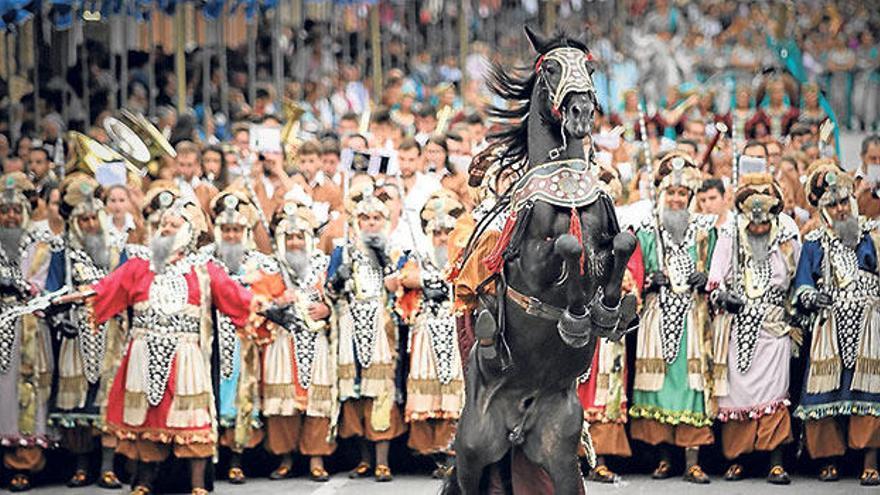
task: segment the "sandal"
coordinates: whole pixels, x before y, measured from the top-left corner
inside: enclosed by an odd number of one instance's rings
[[[361,461],[357,466],[348,473],[349,478],[352,479],[367,477],[370,475],[371,465],[365,461]]]
[[[771,469],[768,475],[767,480],[769,483],[779,485],[787,485],[791,483],[791,480],[789,475],[781,465],[774,465]]]
[[[865,469],[860,477],[860,484],[863,486],[876,486],[880,485],[880,475],[876,469]]]
[[[436,468],[432,472],[431,477],[434,479],[443,479],[448,478],[451,474],[452,470],[452,466],[438,464]]]
[[[598,466],[590,471],[588,479],[592,481],[603,483],[614,483],[618,479],[618,475],[611,471],[607,466],[603,464]]]
[[[821,468],[818,480],[825,482],[831,482],[838,481],[839,477],[838,471],[835,465],[830,464]]]
[[[292,470],[290,466],[281,465],[272,472],[269,477],[270,480],[280,480],[287,479],[292,477]]]
[[[71,478],[67,482],[66,486],[70,488],[74,488],[87,486],[89,484],[88,479],[88,475],[86,471],[81,469],[77,469]]]
[[[31,489],[31,484],[30,479],[27,475],[23,474],[17,474],[10,480],[9,491],[12,492],[22,492],[27,491]]]
[[[724,478],[727,481],[739,481],[743,479],[743,466],[739,464],[732,464],[725,473]]]
[[[122,484],[119,480],[114,471],[105,471],[101,476],[97,483],[99,487],[106,489],[117,489],[122,488]]]
[[[683,477],[684,480],[691,483],[700,484],[706,484],[710,483],[710,479],[706,473],[702,469],[697,463],[689,468]]]
[[[374,474],[376,482],[389,482],[393,480],[393,476],[389,467],[384,465],[377,465]]]
[[[241,467],[236,466],[229,469],[227,477],[230,484],[245,484],[245,475]]]
[[[667,461],[663,460],[659,462],[659,463],[656,469],[653,471],[652,476],[653,479],[668,479],[671,475],[671,464]]]
[[[152,490],[148,487],[144,485],[136,485],[130,493],[130,495],[150,495],[151,491]]]
[[[200,487],[196,487],[198,488],[193,488],[191,492],[191,495],[209,495],[209,491],[207,489]]]
[[[316,467],[311,469],[310,474],[310,479],[315,482],[326,482],[330,480],[329,473],[322,467]]]

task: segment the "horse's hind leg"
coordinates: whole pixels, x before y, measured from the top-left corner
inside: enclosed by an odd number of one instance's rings
[[[580,436],[583,414],[573,390],[568,393],[564,393],[550,397],[546,397],[538,412],[537,419],[523,446],[523,450],[527,457],[542,467],[550,477],[553,483],[555,495],[576,495],[583,492],[583,485],[577,460],[577,448]]]

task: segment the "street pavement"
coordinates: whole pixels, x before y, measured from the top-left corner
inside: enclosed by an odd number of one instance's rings
[[[880,490],[861,487],[856,479],[845,479],[835,483],[821,483],[813,478],[795,477],[790,486],[776,486],[768,484],[762,479],[750,479],[732,483],[716,478],[708,485],[693,485],[675,478],[662,481],[651,480],[648,475],[633,475],[626,477],[616,484],[610,485],[587,482],[586,487],[588,495],[750,495],[776,494],[801,495],[848,495],[876,493]],[[429,495],[438,493],[441,483],[421,475],[398,475],[392,483],[377,483],[369,479],[350,480],[342,472],[326,483],[313,483],[304,478],[279,481],[271,481],[264,479],[250,479],[245,485],[237,486],[222,482],[216,484],[214,494],[221,495],[382,495]],[[128,491],[111,491],[98,489],[94,486],[77,489],[69,489],[59,485],[38,488],[30,492],[36,494],[78,495],[122,495]]]

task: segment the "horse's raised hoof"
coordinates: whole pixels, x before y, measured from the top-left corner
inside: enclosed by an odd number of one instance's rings
[[[613,340],[619,340],[623,334],[618,331],[621,313],[621,305],[620,301],[615,307],[610,308],[605,305],[600,297],[596,297],[592,303],[590,312],[591,322],[595,329],[598,336],[604,337]]]
[[[591,330],[591,321],[589,311],[583,315],[574,315],[565,309],[557,324],[557,330],[563,342],[567,345],[573,348],[582,348],[588,343],[592,335]]]

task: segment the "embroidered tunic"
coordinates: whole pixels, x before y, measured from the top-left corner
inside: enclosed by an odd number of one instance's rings
[[[406,384],[407,396],[405,411],[405,421],[417,421],[429,419],[458,419],[464,400],[462,363],[457,343],[456,324],[451,301],[447,299],[442,301],[427,300],[420,289],[406,290],[395,306],[405,324],[411,326],[407,346],[410,361]],[[441,287],[449,293],[450,287],[441,277],[441,273],[430,267],[419,268],[415,259],[406,259],[402,273],[419,273],[423,284]]]
[[[704,388],[705,358],[702,352],[707,315],[706,300],[687,284],[688,277],[695,271],[707,271],[715,241],[714,216],[693,215],[681,244],[675,245],[664,229],[658,229],[663,237],[664,268],[671,285],[660,294],[647,294],[637,338],[636,375],[630,417],[645,418],[672,425],[685,424],[696,427],[710,426],[712,421],[707,413],[704,401]],[[645,264],[645,274],[652,274],[661,268],[658,262],[657,230],[652,220],[636,233]]]
[[[71,318],[77,333],[70,335],[59,335],[53,340],[55,344],[56,368],[51,399],[50,424],[67,428],[77,426],[101,426],[102,407],[106,406],[107,394],[118,364],[126,337],[123,317],[112,318],[100,326],[99,332],[94,331],[86,307],[74,305],[67,316]],[[98,266],[84,250],[67,246],[62,249],[53,251],[48,270],[45,287],[47,292],[57,291],[66,284],[67,270],[65,256],[70,260],[72,290],[84,289],[96,283],[106,276],[109,271]],[[115,258],[125,262],[127,255],[123,249]]]
[[[309,416],[335,419],[336,405],[336,387],[335,350],[331,344],[335,340],[328,322],[310,320],[307,316],[307,308],[310,303],[323,301],[324,295],[323,289],[329,258],[321,252],[314,252],[310,258],[309,271],[303,279],[291,278],[292,289],[300,300],[295,305],[299,313],[295,328],[284,328],[267,321],[261,328],[263,379],[262,377],[263,411],[264,416],[290,416],[304,413]],[[274,274],[280,284],[274,297],[280,296],[285,291],[285,282],[279,271]],[[275,263],[278,270],[284,269]]]
[[[789,370],[791,351],[790,327],[787,322],[786,298],[790,288],[800,251],[796,230],[787,222],[780,220],[778,227],[774,226],[767,259],[761,262],[755,260],[743,229],[740,234],[740,256],[734,259],[732,225],[719,239],[714,251],[709,278],[709,287],[736,292],[747,301],[742,311],[734,316],[726,313],[717,315],[714,322],[714,394],[718,399],[719,421],[756,419],[789,405]],[[740,281],[732,280],[732,262],[739,263]]]
[[[339,349],[338,356],[338,372],[340,400],[383,397],[390,402],[396,398],[395,375],[397,344],[397,327],[390,314],[390,298],[384,284],[384,271],[372,260],[365,247],[358,249],[350,245],[352,271],[351,290],[345,291],[338,300]],[[329,280],[342,263],[342,247],[337,247],[332,253],[328,273]]]
[[[14,318],[11,310],[27,301],[17,296],[9,295],[0,298],[0,398],[0,447],[47,447],[51,444],[46,432],[47,406],[52,369],[51,347],[45,326],[32,313]],[[15,261],[19,258],[19,253],[5,253],[0,247],[0,273],[14,281],[26,294],[32,282],[21,275],[23,270],[27,274],[31,264],[22,264],[21,271]]]
[[[233,280],[216,263],[192,254],[166,267],[164,274],[153,273],[148,260],[133,257],[93,287],[96,295],[87,302],[97,326],[129,308],[133,309],[130,337],[127,349],[112,386],[106,416],[107,427],[120,438],[183,444],[216,442],[212,424],[216,418],[210,368],[211,340],[214,334],[208,313],[212,304],[237,327],[244,327],[248,322],[251,293]]]
[[[878,295],[878,277],[877,232],[866,229],[855,250],[847,248],[827,229],[817,229],[806,236],[795,279],[795,299],[810,289],[829,293],[834,301],[829,311],[821,311],[814,315],[809,326],[812,336],[803,393],[795,415],[802,419],[816,420],[836,415],[861,415],[880,416],[880,299]],[[830,275],[832,285],[823,281]]]

